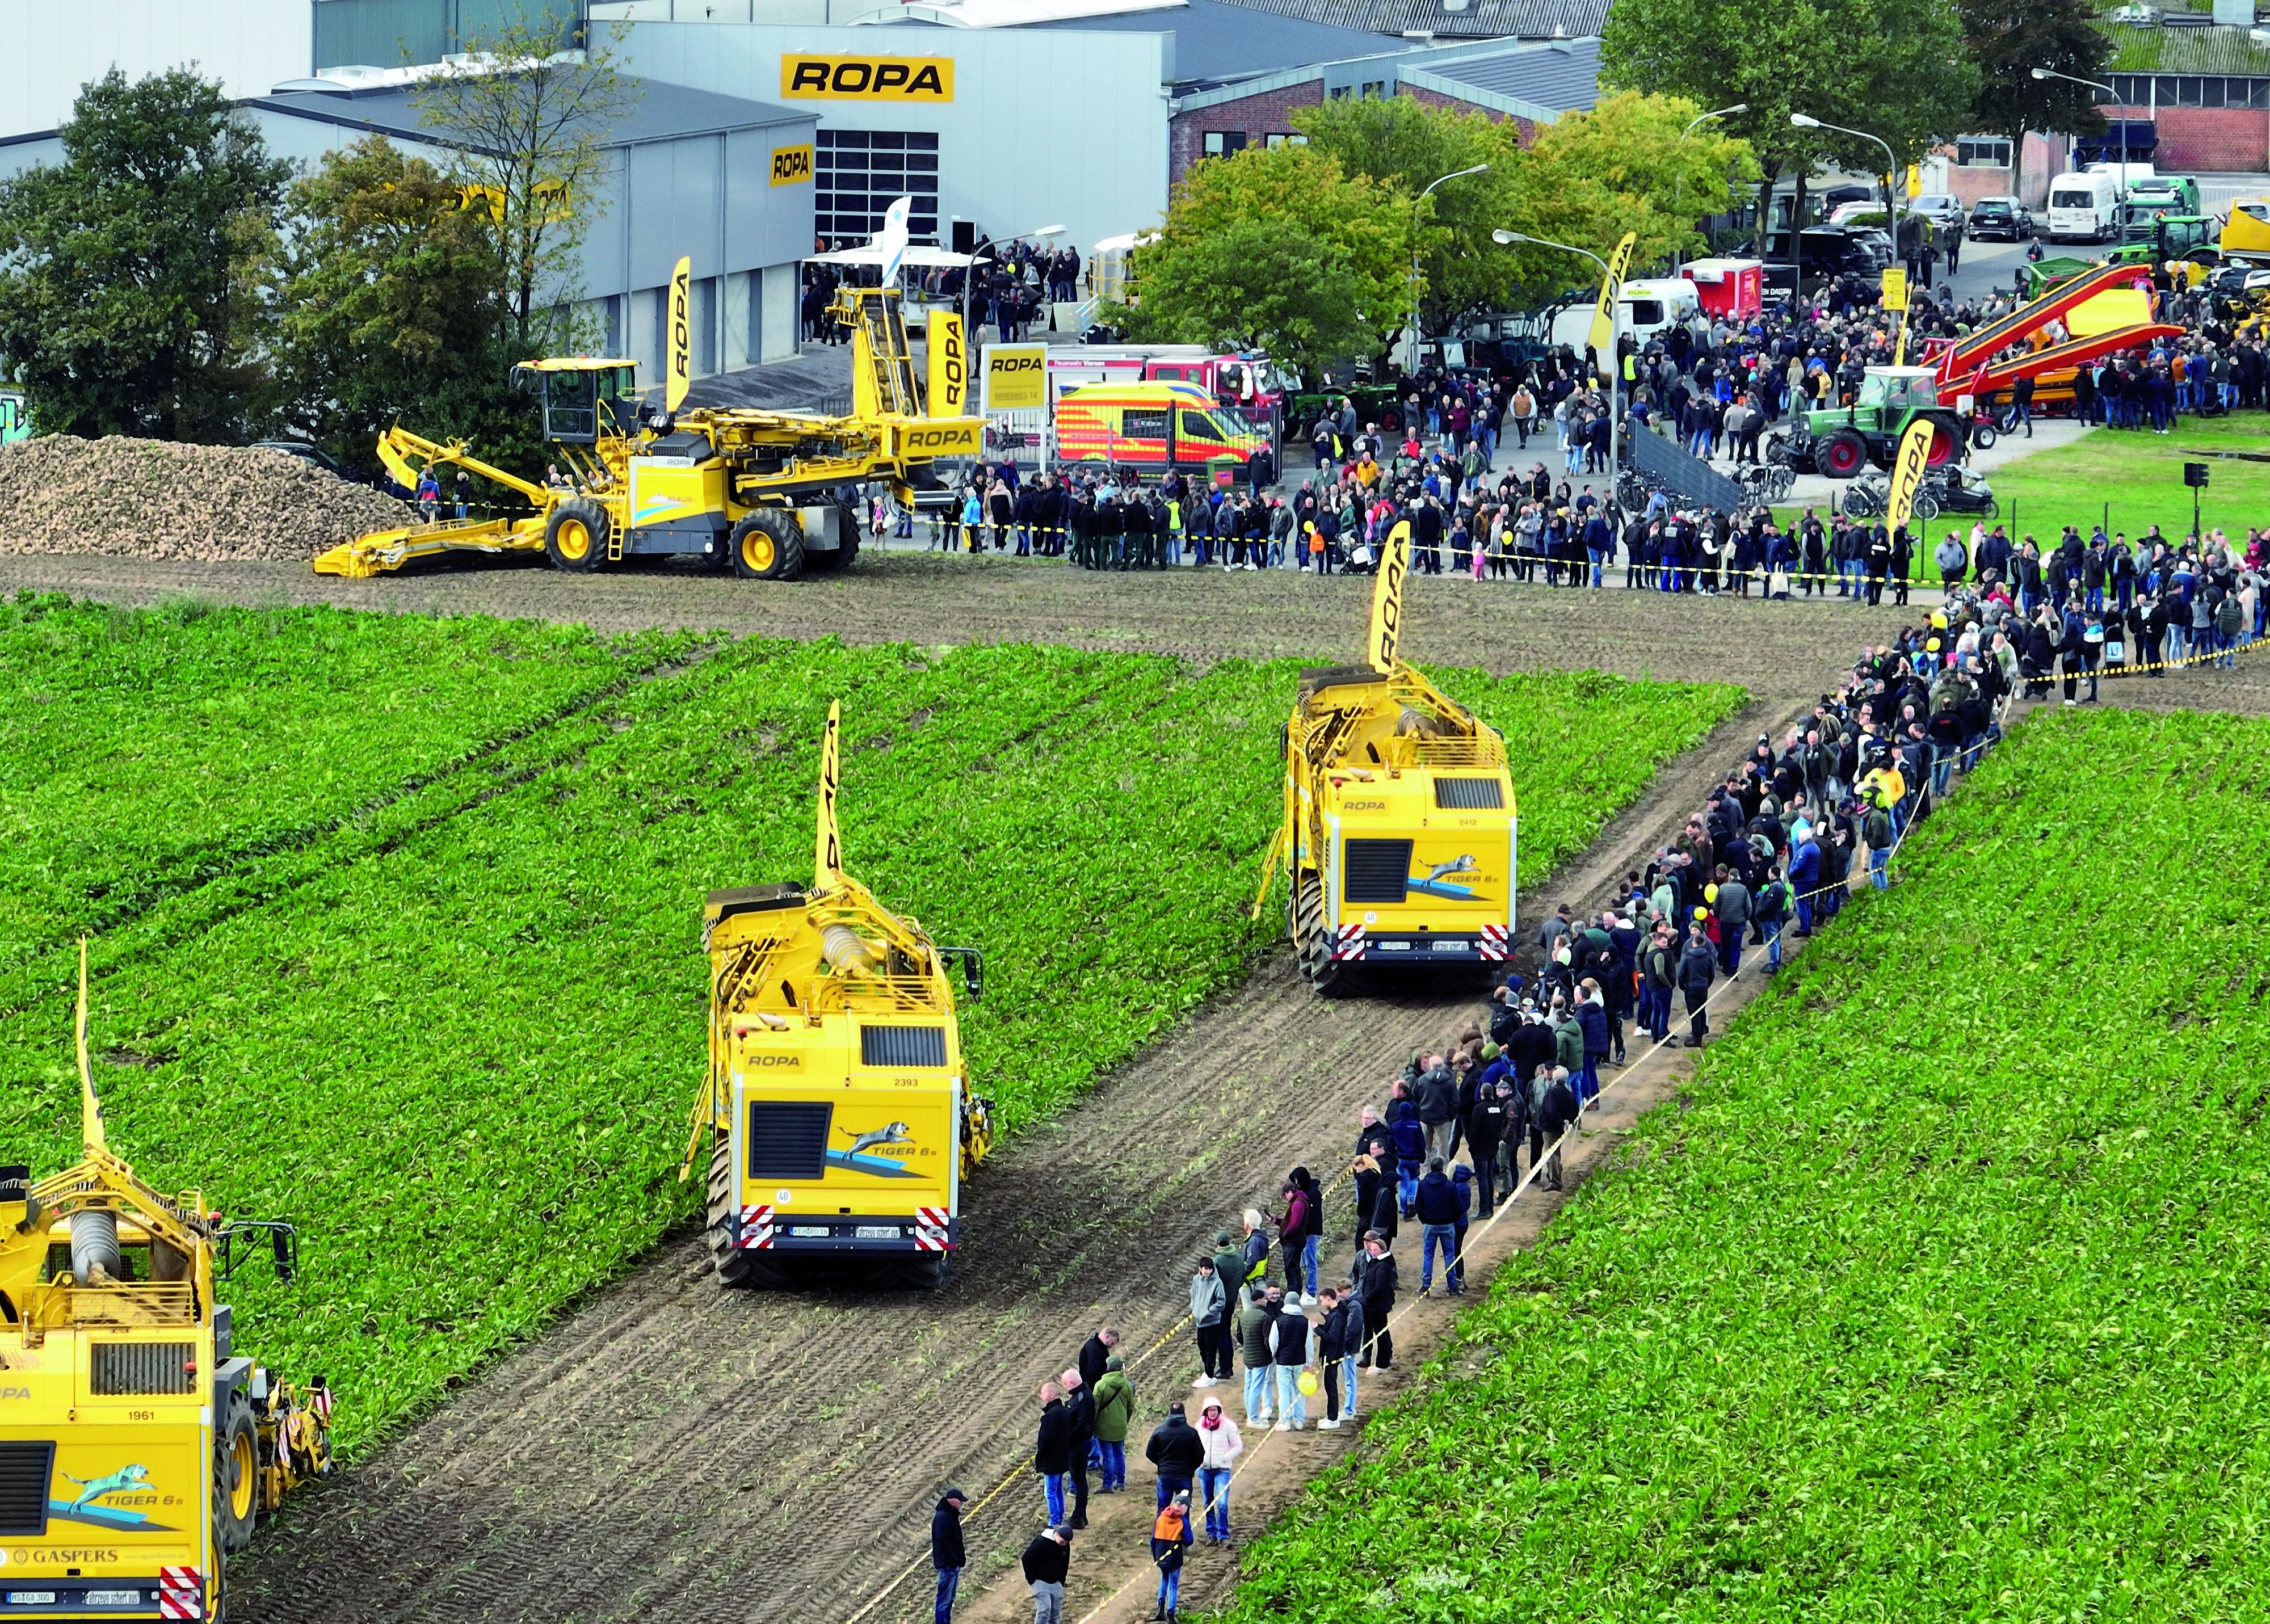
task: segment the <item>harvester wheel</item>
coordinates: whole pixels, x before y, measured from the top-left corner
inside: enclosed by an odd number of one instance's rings
[[[607,512],[601,503],[579,496],[561,502],[551,513],[545,523],[545,552],[553,568],[582,574],[597,569],[606,560],[610,526]]]
[[[946,1284],[950,1254],[941,1252],[920,1255],[901,1265],[906,1285],[918,1290],[939,1290]]]
[[[733,1201],[734,1183],[729,1137],[721,1131],[716,1137],[708,1193],[708,1239],[720,1285],[728,1288],[752,1285],[749,1254],[733,1245]]]
[[[246,1550],[251,1542],[258,1511],[259,1471],[257,1435],[249,1404],[241,1393],[232,1394],[216,1438],[215,1482],[220,1546],[229,1552]]]
[[[1297,949],[1302,974],[1320,996],[1335,997],[1346,990],[1350,976],[1345,962],[1331,957],[1330,932],[1323,919],[1323,899],[1320,879],[1308,875],[1300,880],[1295,916]]]
[[[734,526],[728,538],[728,555],[735,574],[745,578],[773,580],[796,580],[804,573],[805,556],[801,523],[795,514],[783,508],[764,508],[750,514]]]

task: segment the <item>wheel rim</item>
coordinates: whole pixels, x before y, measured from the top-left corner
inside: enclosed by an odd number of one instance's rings
[[[1929,466],[1940,466],[1949,461],[1955,456],[1955,439],[1951,432],[1943,425],[1934,426],[1932,440],[1926,459]]]
[[[1828,461],[1831,471],[1841,473],[1850,472],[1858,467],[1861,460],[1858,446],[1851,441],[1840,439],[1831,442],[1828,450]]]
[[[761,529],[753,528],[744,535],[741,545],[742,559],[746,567],[753,571],[762,572],[772,568],[777,558],[777,548],[774,538]]]
[[[591,551],[591,538],[589,528],[581,518],[564,517],[557,527],[556,544],[560,556],[567,560],[581,561]]]
[[[251,1430],[237,1433],[231,1442],[231,1459],[234,1478],[230,1487],[230,1509],[233,1518],[241,1524],[252,1516],[256,1489],[256,1466]]]

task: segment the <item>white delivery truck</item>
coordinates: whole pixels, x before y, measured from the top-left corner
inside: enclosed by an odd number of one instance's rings
[[[2101,241],[2118,235],[2121,185],[2116,174],[2094,172],[2064,174],[2054,178],[2050,185],[2043,233],[2049,240]]]
[[[1624,282],[1618,299],[1619,332],[1633,338],[1642,349],[1675,325],[1693,321],[1702,311],[1696,284],[1684,278],[1634,279]],[[1550,338],[1554,345],[1566,345],[1581,358],[1588,343],[1595,304],[1588,300],[1563,309],[1554,318]]]

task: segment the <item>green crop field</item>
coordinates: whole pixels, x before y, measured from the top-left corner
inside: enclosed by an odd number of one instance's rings
[[[1276,738],[1294,683],[1292,662],[1188,670],[1165,658],[1013,647],[944,651],[687,639],[614,640],[523,627],[307,612],[127,614],[44,599],[0,610],[0,646],[46,649],[42,660],[0,660],[0,759],[23,738],[70,773],[0,781],[0,813],[17,849],[0,890],[18,943],[14,995],[0,1009],[0,1144],[43,1171],[73,1160],[77,1118],[69,1030],[72,932],[95,927],[92,1038],[114,1146],[163,1188],[197,1184],[224,1211],[292,1218],[304,1227],[308,1275],[289,1301],[263,1274],[238,1280],[238,1341],[290,1375],[327,1374],[352,1450],[694,1213],[697,1190],[674,1176],[702,1064],[707,964],[699,946],[699,901],[708,888],[809,877],[817,740],[829,699],[843,701],[842,827],[847,868],[938,936],[987,953],[988,996],[964,1014],[970,1070],[1013,1131],[1050,1113],[1250,963],[1275,930],[1245,915],[1280,804]],[[1741,702],[1740,691],[1577,676],[1457,674],[1445,679],[1510,731],[1524,810],[1522,878],[1535,881],[1644,788],[1651,769]]]
[[[1903,847],[1900,884],[1849,910],[1704,1056],[1689,1098],[1650,1114],[1620,1166],[1588,1183],[1538,1247],[1506,1267],[1409,1400],[1373,1421],[1356,1460],[1326,1477],[1250,1553],[1229,1619],[1312,1620],[2229,1619],[2259,1616],[2270,1464],[2258,1421],[2270,1379],[2270,1216],[2262,1051],[2270,1040],[2261,924],[2270,901],[2257,829],[2270,762],[2270,723],[2222,716],[2040,714]]]

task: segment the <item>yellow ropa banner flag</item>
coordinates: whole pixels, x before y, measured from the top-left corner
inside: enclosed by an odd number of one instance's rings
[[[1886,522],[1888,530],[1896,530],[1910,522],[1916,494],[1919,491],[1939,425],[1928,418],[1918,417],[1912,420],[1902,435],[1893,460]]]
[[[1587,340],[1602,368],[1611,376],[1616,358],[1613,353],[1616,307],[1636,241],[1636,233],[1626,232],[1610,257]]]

